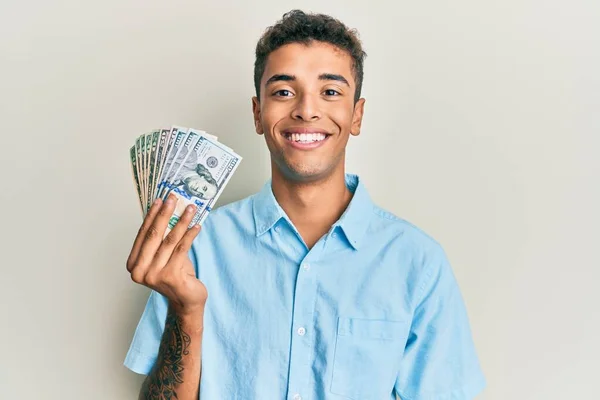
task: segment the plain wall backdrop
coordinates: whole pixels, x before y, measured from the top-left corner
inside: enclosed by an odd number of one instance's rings
[[[208,130],[245,157],[218,204],[234,201],[256,192],[270,175],[269,155],[262,137],[254,134],[251,110],[254,45],[264,29],[293,8],[329,13],[359,31],[367,54],[363,97],[367,98],[362,135],[349,141],[347,169],[361,176],[376,203],[424,229],[445,247],[467,303],[473,334],[489,385],[479,400],[599,399],[597,380],[600,351],[600,260],[599,247],[600,161],[600,4],[597,0],[397,1],[115,1],[0,1],[0,170],[2,175],[0,253],[0,399],[134,399],[143,380],[121,365],[149,292],[131,282],[124,263],[141,220],[129,167],[128,150],[136,136],[158,127],[176,124]]]

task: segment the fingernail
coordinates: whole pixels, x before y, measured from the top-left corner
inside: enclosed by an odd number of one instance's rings
[[[169,206],[170,205],[174,202],[174,197],[171,195],[169,195],[166,202]]]
[[[160,199],[161,198],[158,198],[154,200],[153,204],[155,205],[159,203]]]
[[[194,210],[194,206],[192,205],[188,205],[186,208],[186,213],[190,213]]]

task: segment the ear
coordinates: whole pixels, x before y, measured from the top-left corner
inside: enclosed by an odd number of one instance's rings
[[[365,98],[360,98],[354,106],[354,110],[351,128],[350,133],[354,136],[358,136],[360,133],[364,109]]]
[[[254,120],[255,130],[257,134],[261,135],[264,133],[261,122],[260,113],[260,104],[258,99],[255,95],[253,98],[252,96],[252,108],[253,116]]]

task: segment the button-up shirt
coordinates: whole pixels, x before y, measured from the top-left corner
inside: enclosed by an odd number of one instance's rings
[[[460,291],[444,251],[439,243],[418,228],[375,205],[357,176],[347,174],[345,182],[354,195],[345,213],[310,250],[274,196],[269,181],[258,194],[212,211],[194,242],[190,254],[197,276],[206,285],[209,295],[205,308],[202,353],[201,400],[324,400],[392,400],[398,395],[404,400],[470,400],[486,386],[472,339],[468,318]],[[147,374],[156,361],[168,306],[166,298],[152,291],[125,359],[125,365],[135,372]]]

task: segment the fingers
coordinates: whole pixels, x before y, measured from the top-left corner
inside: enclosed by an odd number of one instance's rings
[[[200,231],[199,224],[187,230],[191,217],[184,214],[167,237],[172,237],[167,241],[166,237],[158,252],[155,259],[147,270],[143,279],[146,285],[150,287],[158,287],[163,286],[174,289],[181,286],[181,269],[184,259],[178,255],[186,256],[196,235]],[[192,208],[191,215],[193,216],[195,208]],[[195,275],[192,267],[191,273]]]
[[[137,264],[146,265],[150,265],[154,258],[157,250],[162,242],[165,230],[173,213],[177,199],[174,195],[170,195],[159,209],[156,215],[142,236],[143,240],[137,259]]]
[[[177,223],[165,238],[156,253],[154,259],[153,265],[160,269],[165,266],[169,260],[174,249],[187,232],[187,228],[196,212],[196,207],[193,205],[188,205]]]
[[[153,204],[147,214],[138,232],[133,244],[132,249],[127,260],[126,266],[128,271],[131,272],[135,266],[137,261],[140,250],[145,239],[146,233],[154,220],[162,204],[162,200],[159,197]]]
[[[201,225],[195,225],[187,231],[181,239],[177,244],[173,250],[170,258],[168,262],[170,264],[176,265],[180,265],[183,261],[187,257],[190,249],[195,238],[201,230]],[[185,271],[188,272],[194,273],[194,271]]]

